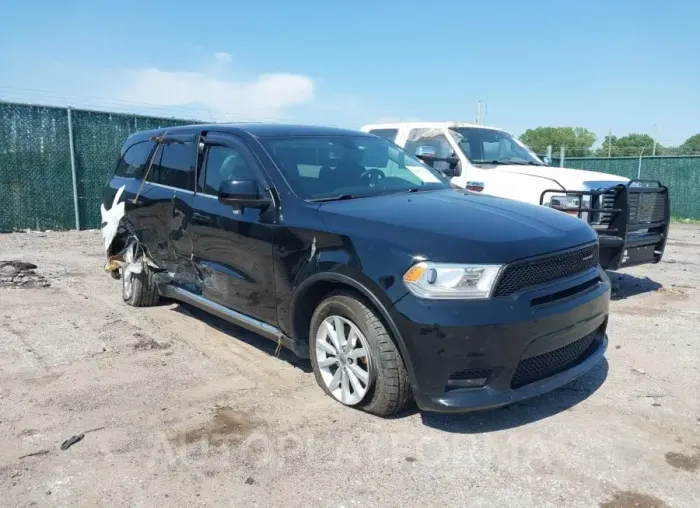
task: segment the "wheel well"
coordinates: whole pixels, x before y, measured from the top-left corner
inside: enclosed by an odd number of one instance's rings
[[[293,329],[294,339],[298,341],[309,342],[310,322],[315,309],[326,296],[334,291],[341,289],[350,291],[359,294],[355,289],[348,285],[337,281],[320,281],[315,283],[304,292],[300,297],[300,301],[293,310]]]
[[[373,310],[377,316],[383,323],[393,337],[393,332],[386,322],[383,315],[377,307],[372,301],[351,285],[337,281],[317,281],[301,295],[298,303],[293,310],[293,329],[294,339],[308,343],[309,339],[310,325],[313,314],[317,307],[326,296],[336,291],[341,290],[352,294]]]
[[[415,375],[406,350],[402,340],[392,323],[388,322],[386,316],[374,302],[351,284],[335,280],[319,280],[313,284],[302,293],[298,295],[299,299],[292,310],[292,329],[293,339],[299,343],[304,343],[308,347],[311,318],[318,305],[326,296],[335,291],[342,290],[352,294],[374,311],[377,317],[382,323],[399,349],[413,386],[415,379]]]

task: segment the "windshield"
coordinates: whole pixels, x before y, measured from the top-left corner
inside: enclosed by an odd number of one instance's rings
[[[264,138],[260,140],[296,194],[305,199],[343,199],[401,192],[411,192],[449,188],[449,182],[433,169],[384,138],[363,136],[301,136],[280,138]]]
[[[449,130],[464,153],[472,164],[514,164],[543,165],[536,155],[520,142],[508,133],[493,129],[469,127],[456,127]]]

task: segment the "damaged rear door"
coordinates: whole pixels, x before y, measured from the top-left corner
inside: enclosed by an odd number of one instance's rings
[[[229,134],[208,133],[204,139],[204,150],[188,233],[193,243],[193,260],[201,279],[199,293],[207,299],[270,324],[277,325],[277,315],[274,290],[273,239],[276,223],[276,210],[273,205],[267,210],[234,207],[219,202],[218,197],[221,181],[252,179],[258,182],[261,192],[269,193],[269,187],[257,160],[241,139]]]
[[[197,155],[196,134],[188,134],[160,137],[140,192],[135,197],[135,204],[127,213],[127,218],[136,228],[141,242],[156,265],[167,273],[167,279],[174,282],[185,281],[188,273],[187,264],[192,253],[191,243],[186,236],[186,226],[190,215],[195,185],[195,172]]]

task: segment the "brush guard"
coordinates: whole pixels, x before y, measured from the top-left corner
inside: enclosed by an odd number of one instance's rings
[[[654,264],[660,262],[665,249],[670,221],[670,203],[668,187],[655,180],[631,180],[630,182],[607,188],[587,191],[564,191],[550,188],[541,193],[540,205],[550,206],[552,196],[574,196],[580,198],[578,207],[551,206],[554,208],[587,221],[599,235],[599,256],[601,266],[607,270],[611,270],[644,264]]]

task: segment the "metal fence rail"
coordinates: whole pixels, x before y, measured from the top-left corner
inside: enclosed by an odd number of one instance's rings
[[[138,115],[80,110],[67,108],[0,102],[0,232],[27,229],[52,230],[100,228],[99,209],[103,187],[115,166],[121,145],[130,134],[142,130],[193,123],[197,120],[151,117]],[[700,157],[644,157],[641,166],[641,178],[659,180],[669,186],[673,215],[700,220]],[[639,170],[639,158],[566,158],[565,167],[588,169],[636,178]]]

